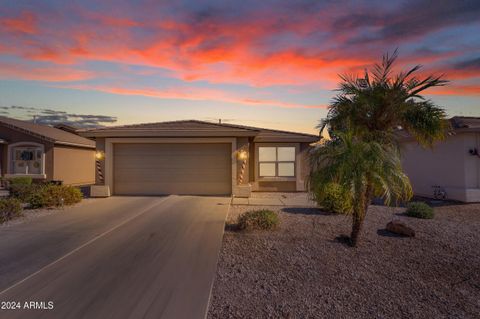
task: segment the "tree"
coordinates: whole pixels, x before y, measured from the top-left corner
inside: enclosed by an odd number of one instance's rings
[[[372,71],[366,70],[363,77],[348,75],[340,76],[341,80],[339,92],[330,105],[327,117],[318,127],[321,131],[328,129],[332,140],[317,148],[311,154],[311,170],[308,182],[310,192],[321,190],[322,186],[330,182],[338,183],[347,189],[353,201],[351,244],[356,247],[365,216],[369,205],[375,196],[384,198],[386,203],[401,200],[408,200],[411,196],[411,187],[408,179],[402,171],[399,140],[401,133],[408,134],[424,146],[432,146],[434,142],[444,138],[447,124],[445,111],[421,95],[426,89],[448,84],[442,77],[431,75],[421,79],[415,75],[421,66],[416,66],[407,71],[392,75],[392,68],[398,56],[397,50],[391,55],[384,55],[381,63],[374,65]],[[321,198],[321,194],[316,193],[314,197]]]
[[[333,182],[337,183],[346,189],[351,197],[352,204],[351,211],[352,217],[351,245],[356,247],[369,204],[374,196],[381,196],[387,205],[410,199],[412,192],[408,177],[403,172],[397,146],[390,144],[383,144],[372,141],[365,141],[351,129],[347,131],[336,133],[336,139],[328,141],[321,147],[316,148],[311,154],[311,172],[309,178],[310,189],[315,187],[320,193],[316,194],[316,198],[321,201],[322,191],[322,185],[329,185]]]
[[[322,130],[328,128],[332,136],[335,131],[344,131],[348,129],[353,129],[362,133],[362,139],[382,141],[386,139],[390,142],[398,141],[398,130],[402,129],[424,146],[430,146],[436,141],[444,138],[446,123],[444,110],[422,96],[421,93],[430,88],[445,85],[449,82],[442,79],[443,75],[438,76],[430,75],[424,78],[419,78],[415,75],[421,68],[420,64],[407,71],[392,75],[392,68],[399,54],[396,49],[391,56],[387,54],[383,56],[382,63],[374,65],[371,72],[366,70],[363,76],[347,75],[340,76],[342,81],[338,90],[339,94],[334,98],[329,108],[327,118],[318,126]]]

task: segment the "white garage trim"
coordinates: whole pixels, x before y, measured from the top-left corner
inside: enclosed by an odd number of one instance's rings
[[[200,144],[223,143],[221,144],[230,143],[231,145],[231,160],[232,166],[231,170],[232,192],[236,183],[237,170],[236,147],[236,138],[105,138],[105,185],[109,186],[110,190],[113,191],[114,183],[113,178],[114,162],[113,164],[114,152],[114,144],[127,143],[132,144],[143,143],[172,144]]]

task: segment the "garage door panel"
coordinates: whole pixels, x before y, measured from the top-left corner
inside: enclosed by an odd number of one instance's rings
[[[116,173],[116,182],[128,182],[132,180],[132,174],[147,175],[138,182],[156,182],[160,183],[163,181],[193,182],[192,177],[199,179],[204,183],[213,182],[211,181],[219,182],[223,182],[227,179],[222,175],[224,175],[225,170],[214,169],[206,170],[202,170],[201,172],[197,172],[193,171],[189,174],[185,174],[185,171],[179,170],[170,170],[166,172],[161,172],[155,171],[153,172],[149,169],[133,170],[129,169]]]
[[[214,195],[231,193],[231,144],[142,144],[114,144],[114,193],[121,195],[194,194]]]
[[[214,158],[207,159],[209,158],[195,160],[194,158],[189,158],[187,159],[178,157],[169,159],[162,158],[148,157],[144,156],[142,160],[141,168],[138,167],[138,161],[133,157],[128,158],[123,158],[115,157],[115,161],[118,167],[120,167],[123,169],[146,169],[150,168],[165,169],[172,169],[177,168],[181,169],[188,168],[195,169],[204,167],[217,166],[221,169],[225,170],[232,164],[227,165],[224,159]]]
[[[155,195],[178,194],[189,194],[212,195],[221,195],[225,194],[225,183],[177,183],[178,182],[172,183],[147,183],[141,182],[143,183],[121,183],[116,190],[116,195]],[[141,193],[132,193],[132,189],[141,189]],[[208,189],[208,192],[200,192],[201,189]]]

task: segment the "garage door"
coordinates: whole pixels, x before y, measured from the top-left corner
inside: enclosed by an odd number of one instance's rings
[[[230,194],[232,181],[231,168],[231,144],[114,144],[114,193],[118,195],[150,195],[173,194],[187,194],[210,195]]]

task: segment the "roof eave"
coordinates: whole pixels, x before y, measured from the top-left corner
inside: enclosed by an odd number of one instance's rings
[[[258,143],[263,142],[272,142],[272,143],[276,142],[305,143],[311,143],[318,142],[320,138],[318,137],[299,136],[285,137],[280,137],[270,136],[266,137],[258,136],[254,138],[254,142]]]
[[[134,131],[128,130],[100,130],[98,131],[89,131],[79,132],[79,136],[96,138],[101,137],[251,137],[256,136],[259,132],[247,131],[210,131],[172,131],[138,130]]]
[[[74,143],[59,141],[55,141],[54,144],[57,145],[74,146],[72,147],[86,148],[95,149],[96,147],[96,145],[95,144],[91,145],[83,144]]]

